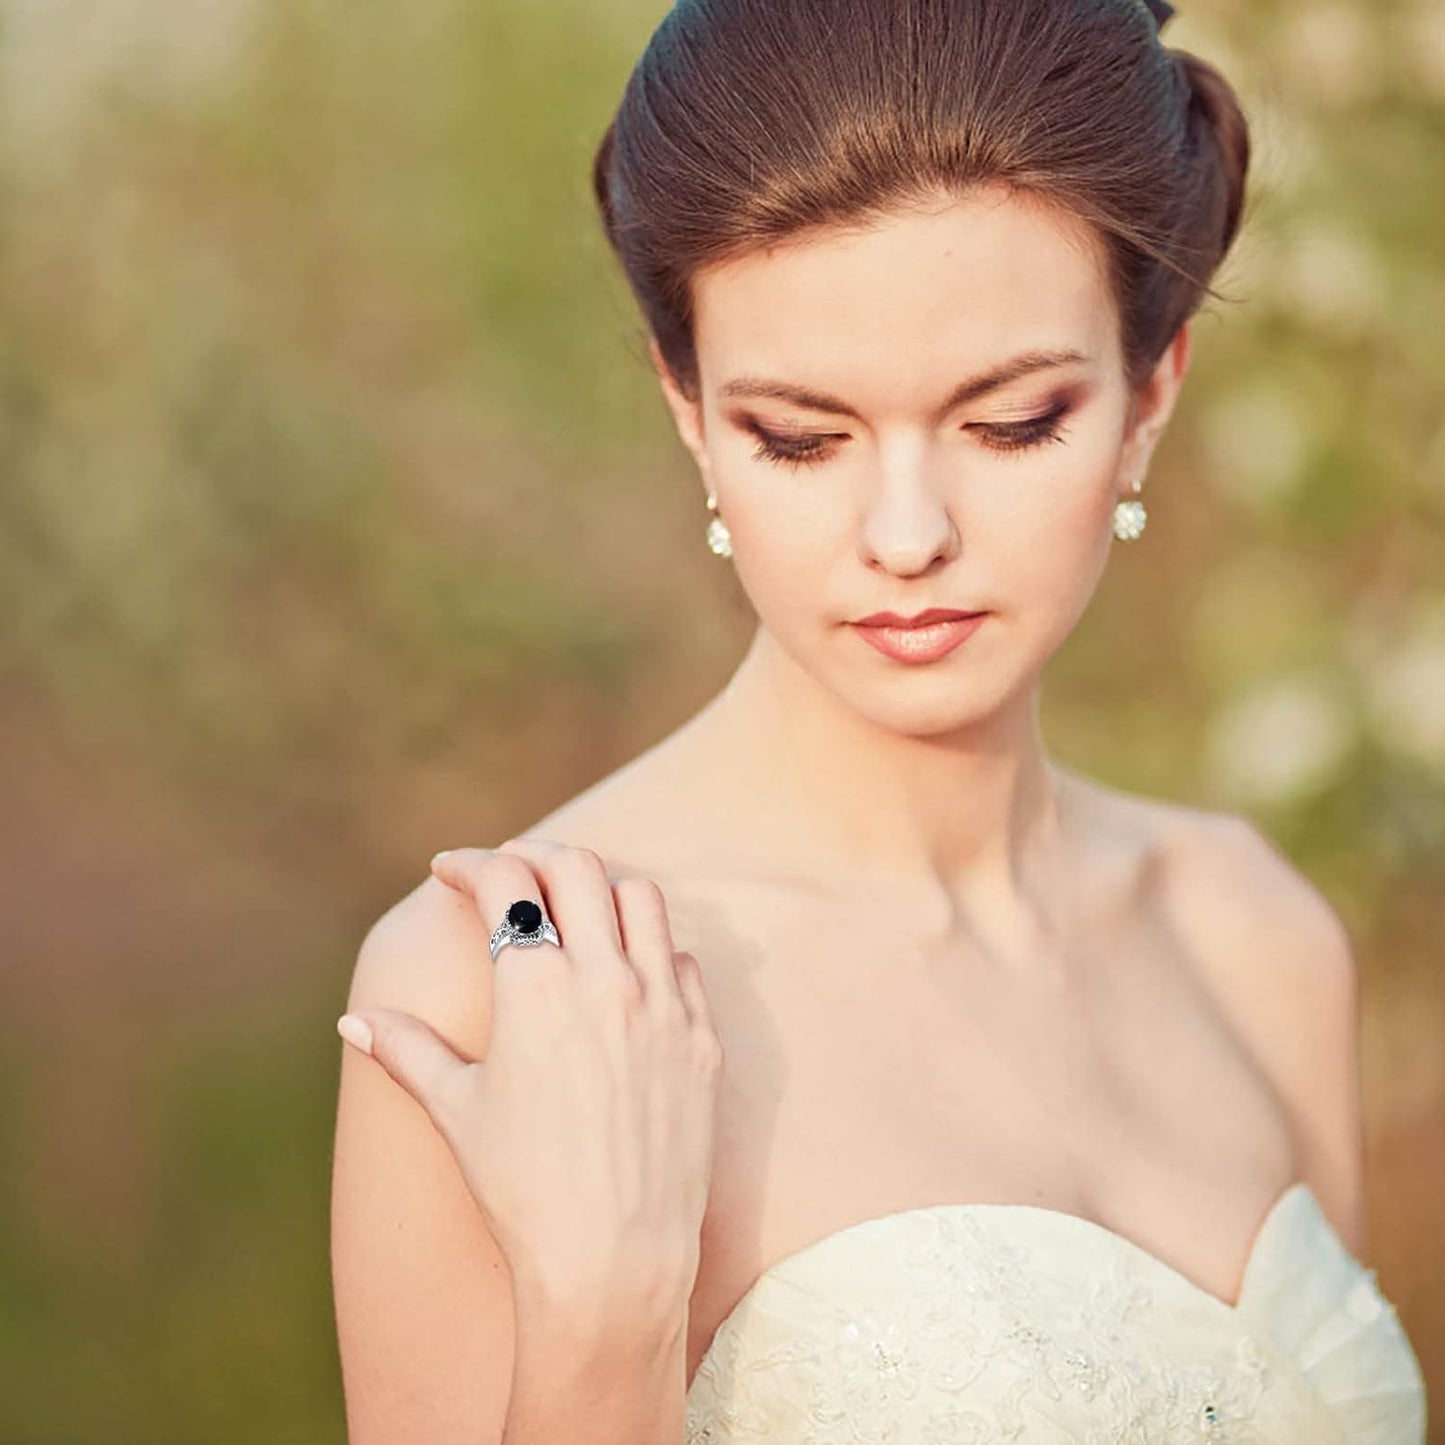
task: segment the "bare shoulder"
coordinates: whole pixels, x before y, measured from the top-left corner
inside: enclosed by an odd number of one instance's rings
[[[489,935],[497,920],[485,920],[470,899],[429,875],[376,919],[364,937],[356,960],[348,1008],[379,1006],[402,1009],[423,1019],[468,1057],[482,1057],[491,1032],[492,1004]],[[653,821],[660,809],[646,806],[646,790],[622,775],[588,789],[510,836],[533,837],[597,853],[613,878],[642,874],[670,883],[667,894],[678,949],[685,948],[681,884],[657,870],[658,840],[676,832]],[[488,847],[496,845],[463,838],[461,844]]]
[[[1324,893],[1256,823],[1238,814],[1172,807],[1160,857],[1161,900],[1187,927],[1205,965],[1252,987],[1266,997],[1282,994],[1298,1006],[1301,988],[1313,995],[1323,988],[1337,997],[1340,990],[1354,985],[1355,967],[1348,930],[1336,909]]]
[[[1350,934],[1338,911],[1319,887],[1253,821],[1235,814],[1171,807],[1162,816],[1158,900],[1198,963],[1200,975],[1238,1036],[1283,1103],[1296,1138],[1299,1170],[1347,1246],[1360,1255],[1365,1249],[1363,1129],[1359,1071],[1359,981]]]
[[[484,920],[469,899],[430,875],[378,917],[364,938],[356,964],[349,1007],[361,1008],[369,1004],[406,1009],[430,1023],[461,1051],[479,1057],[490,1030],[491,1001],[488,940],[496,920]],[[673,765],[669,748],[658,744],[509,836],[539,839],[596,852],[613,878],[644,874],[662,883],[672,880],[668,904],[681,893],[671,858],[687,835],[677,824],[687,764]],[[463,837],[458,844],[492,848],[496,844]]]
[[[356,1010],[374,1006],[402,1009],[418,1016],[438,1030],[459,1052],[478,1058],[484,1052],[491,1016],[489,930],[470,899],[429,875],[378,917],[363,938],[354,967],[348,1007]]]
[[[1264,989],[1332,973],[1337,984],[1353,978],[1353,963],[1346,926],[1326,896],[1254,822],[1242,816],[1134,794],[1070,774],[1070,786],[1089,812],[1095,839],[1116,841],[1115,851],[1128,858],[1149,900],[1166,910],[1179,927],[1180,936],[1207,966],[1238,973]]]

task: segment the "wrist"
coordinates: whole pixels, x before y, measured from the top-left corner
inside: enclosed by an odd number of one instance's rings
[[[647,1282],[634,1273],[625,1286],[594,1284],[574,1273],[554,1273],[535,1268],[525,1268],[512,1272],[513,1298],[518,1332],[543,1341],[577,1360],[667,1359],[685,1347],[689,1293],[678,1282],[660,1278]]]
[[[524,1281],[516,1292],[516,1331],[505,1445],[533,1445],[585,1438],[593,1445],[678,1445],[683,1436],[686,1405],[687,1306],[670,1313],[640,1312],[629,1306],[599,1303],[576,1292],[558,1292]]]

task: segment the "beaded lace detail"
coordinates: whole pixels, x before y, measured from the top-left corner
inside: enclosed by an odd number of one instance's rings
[[[1329,1231],[1309,1190],[1299,1183],[1276,1201],[1255,1241],[1239,1304],[1225,1304],[1143,1249],[1087,1220],[1028,1206],[934,1205],[862,1221],[789,1256],[764,1274],[720,1326],[688,1392],[686,1445],[769,1440],[779,1445],[976,1445],[996,1441],[1081,1445],[1306,1445],[1371,1441],[1375,1445],[1420,1445],[1424,1438],[1424,1396],[1416,1362],[1391,1306]],[[1282,1264],[1309,1271],[1312,1260],[1322,1279],[1338,1282],[1324,1311],[1319,1298],[1293,1314]],[[1309,1361],[1325,1343],[1350,1394],[1328,1378],[1312,1378]],[[1378,1400],[1371,1396],[1370,1365],[1378,1359]]]

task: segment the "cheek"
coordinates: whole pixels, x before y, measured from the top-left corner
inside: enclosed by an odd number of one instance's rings
[[[1104,571],[1109,555],[1113,499],[1108,459],[1096,468],[1057,470],[1051,475],[1031,477],[1027,487],[1018,490],[1016,504],[989,517],[987,529],[981,522],[974,540],[978,570],[1002,612],[1012,614],[1024,631],[1035,636],[1039,650],[1046,656],[1067,637],[1086,609]],[[963,573],[969,574],[969,542],[965,537],[961,561]]]
[[[1106,478],[1091,476],[1080,480],[1077,486],[1063,491],[1034,521],[1033,538],[1035,555],[1046,561],[1051,554],[1060,561],[1067,559],[1078,561],[1094,558],[1105,551],[1113,499]]]
[[[751,498],[745,501],[735,491],[734,522],[729,524],[734,542],[733,560],[740,582],[764,620],[791,615],[803,616],[825,605],[833,589],[830,583],[842,547],[846,553],[847,539],[836,535],[840,520],[836,510],[800,505],[794,497],[788,505],[767,505]]]
[[[981,500],[973,510],[975,541],[979,547],[993,547],[1001,581],[1017,576],[1047,575],[1063,578],[1082,569],[1086,571],[1105,554],[1114,498],[1111,491],[1112,459],[1073,457],[1051,471],[1037,465],[1025,477],[1002,485],[1008,479],[992,478],[991,500]],[[965,553],[970,538],[964,537]]]
[[[712,453],[713,472],[723,499],[719,508],[734,543],[732,566],[761,614],[771,604],[796,610],[810,599],[815,606],[829,594],[828,582],[839,558],[850,554],[848,508],[839,504],[839,482],[826,465],[816,469],[777,467],[752,456],[753,441],[723,430],[723,444]]]

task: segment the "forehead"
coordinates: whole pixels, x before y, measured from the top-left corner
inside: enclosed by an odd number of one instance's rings
[[[829,381],[862,396],[907,395],[911,383],[936,391],[942,375],[961,368],[981,369],[1024,350],[1071,346],[1104,360],[1110,353],[1116,325],[1101,242],[1087,223],[1042,201],[992,189],[967,198],[935,199],[926,210],[898,210],[862,229],[817,231],[700,272],[694,283],[694,315],[699,362],[709,389],[741,371],[819,385]]]

